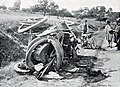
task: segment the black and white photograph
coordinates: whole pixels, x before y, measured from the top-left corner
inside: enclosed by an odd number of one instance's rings
[[[0,87],[120,87],[120,0],[0,0]]]

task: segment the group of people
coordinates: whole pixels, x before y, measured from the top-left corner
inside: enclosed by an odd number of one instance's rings
[[[112,49],[112,42],[114,41],[116,44],[117,50],[120,50],[120,19],[119,17],[116,21],[116,23],[114,27],[111,25],[111,21],[109,20],[106,21],[105,31],[106,37],[105,35],[107,42],[108,40],[108,47],[111,47]],[[83,24],[78,26],[78,28],[82,30],[82,34],[86,34],[89,33],[89,26],[87,22],[87,20],[85,20]]]
[[[111,47],[112,49],[112,42],[115,42],[116,44],[117,50],[120,50],[120,19],[119,17],[116,21],[116,23],[115,27],[112,27],[111,22],[112,21],[108,20],[105,22],[107,23],[105,27],[106,39],[108,42],[108,47]]]

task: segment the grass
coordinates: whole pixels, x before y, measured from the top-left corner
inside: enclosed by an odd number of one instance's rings
[[[1,59],[0,57],[1,62],[1,66],[3,66],[7,65],[12,61],[16,61],[25,57],[25,53],[21,47],[20,47],[19,43],[24,44],[25,44],[24,42],[28,39],[22,37],[26,37],[24,36],[25,35],[21,36],[17,34],[15,34],[16,32],[17,27],[18,29],[17,25],[18,27],[18,23],[17,21],[13,22],[15,21],[9,21],[7,22],[3,22],[0,27],[1,31],[0,29],[1,32],[0,33],[3,35],[0,35],[0,51]],[[15,35],[20,36],[17,38],[15,38]],[[17,40],[18,42],[18,43],[16,42]]]

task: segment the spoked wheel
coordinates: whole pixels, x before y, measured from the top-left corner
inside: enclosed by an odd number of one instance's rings
[[[60,67],[62,63],[62,61],[64,57],[63,49],[58,40],[53,37],[48,37],[50,38],[44,38],[40,39],[42,38],[37,38],[37,40],[35,40],[29,44],[30,47],[28,49],[26,55],[26,62],[27,66],[31,69],[29,70],[34,70],[34,66],[37,64],[43,62],[41,63],[45,64],[49,63],[52,59],[53,58],[55,58],[55,61],[54,59],[53,64],[57,70],[61,68]]]

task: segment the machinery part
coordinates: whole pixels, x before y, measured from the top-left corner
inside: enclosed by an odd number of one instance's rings
[[[116,22],[120,22],[120,18],[117,18]]]
[[[71,26],[75,24],[73,21],[67,20],[62,20],[62,22],[66,22],[69,26]]]
[[[47,35],[48,33],[47,33],[42,32],[44,33],[40,34],[41,35],[31,41],[28,45],[27,50],[36,42],[39,40],[45,38],[43,36]],[[54,29],[54,33],[56,31],[57,31],[59,32],[55,34],[57,34],[57,39],[60,40],[60,41],[62,45],[62,38],[64,38],[64,35],[62,31],[58,30],[56,30]],[[48,34],[52,34],[53,32],[51,32]],[[53,31],[53,29],[51,30],[52,31]],[[54,25],[53,27],[55,27]],[[48,30],[48,32],[49,32],[49,31]]]
[[[62,63],[62,61],[64,57],[63,49],[61,45],[58,40],[53,37],[50,37],[41,39],[41,37],[37,38],[38,41],[37,41],[33,44],[31,46],[28,50],[26,54],[26,65],[31,69],[29,70],[34,70],[34,65],[35,65],[33,61],[32,62],[33,58],[34,57],[31,57],[33,53],[33,52],[37,46],[43,44],[47,44],[47,45],[44,47],[48,48],[46,46],[49,46],[48,44],[53,45],[52,46],[54,47],[56,56],[56,66],[55,64],[57,71],[59,69]],[[49,51],[47,50],[45,50],[45,52],[46,53]],[[43,50],[40,52],[44,51],[44,48]]]
[[[38,78],[40,80],[43,76],[47,70],[47,68],[48,70],[53,62],[54,62],[55,58],[55,56],[46,66],[42,72],[41,74],[41,69],[39,72],[37,76],[37,80]]]
[[[42,37],[48,35],[50,35],[52,33],[59,32],[61,30],[56,29],[55,30],[56,26],[52,26],[40,34],[36,35],[39,37]]]
[[[33,28],[35,28],[46,21],[47,21],[47,18],[45,17],[39,21],[38,22],[34,24],[24,28],[24,26],[25,26],[27,25],[23,23],[18,29],[18,32],[21,33]]]
[[[40,45],[39,45],[35,48],[33,53],[32,56],[32,60],[34,64],[38,64],[40,62],[44,64],[46,64],[48,61],[48,59],[46,59],[50,57],[47,55],[51,55],[47,53],[49,52],[46,52],[50,49],[51,45],[50,43],[45,43]],[[51,51],[50,50],[50,52],[51,52]]]
[[[38,37],[34,39],[29,43],[28,42],[27,50],[36,42],[40,40],[41,39],[43,39],[43,37]]]
[[[92,40],[90,44],[91,44],[91,48],[94,49],[97,47],[97,43],[96,45],[97,42],[95,38],[93,36],[92,39],[90,40]]]
[[[21,63],[17,63],[14,67],[14,70],[18,73],[24,75],[22,74],[26,74],[30,72],[30,71],[25,65],[23,62],[19,62]]]
[[[71,27],[69,27],[69,26],[66,22],[66,20],[64,23],[66,26],[70,31],[70,33],[74,36],[75,40],[76,38],[75,34],[71,31]]]

